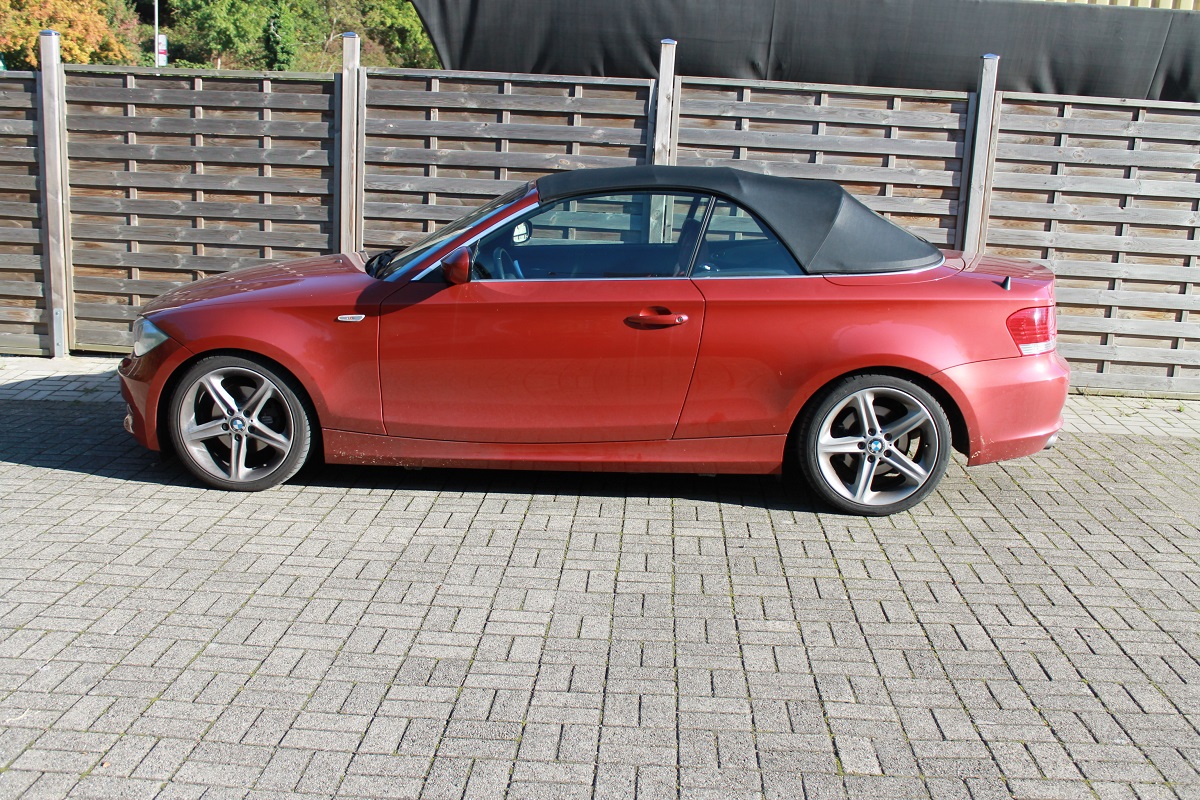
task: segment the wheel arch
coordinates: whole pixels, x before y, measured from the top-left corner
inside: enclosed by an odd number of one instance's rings
[[[864,367],[840,374],[830,379],[813,392],[801,406],[793,420],[785,445],[785,464],[796,459],[798,438],[804,421],[810,410],[821,402],[836,383],[862,375],[885,375],[909,381],[930,393],[945,411],[951,430],[952,448],[965,455],[969,454],[970,446],[969,430],[963,412],[951,394],[938,382],[926,375],[899,367],[881,366],[877,367]]]
[[[319,412],[310,389],[295,371],[275,359],[254,351],[236,348],[220,348],[192,354],[177,365],[164,383],[155,407],[156,421],[155,427],[160,449],[166,453],[173,455],[173,442],[169,429],[170,421],[169,404],[183,377],[197,363],[207,358],[222,356],[230,356],[242,358],[258,363],[278,372],[291,381],[299,399],[311,417],[309,459],[323,460],[324,454]]]

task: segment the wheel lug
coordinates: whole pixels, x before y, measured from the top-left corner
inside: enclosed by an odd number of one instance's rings
[[[863,442],[859,442],[857,446],[860,450],[864,450],[866,446],[867,445]]]
[[[870,463],[874,463],[876,461],[876,457],[872,455],[868,456],[868,460]]]

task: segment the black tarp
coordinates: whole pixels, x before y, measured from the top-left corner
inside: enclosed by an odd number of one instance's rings
[[[677,39],[677,73],[682,75],[969,91],[977,88],[980,55],[1000,54],[999,86],[1002,90],[1140,99],[1200,102],[1200,12],[1010,0],[447,0],[414,0],[446,69],[645,78],[656,77],[661,38]]]

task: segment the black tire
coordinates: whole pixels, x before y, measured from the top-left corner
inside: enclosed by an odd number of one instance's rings
[[[903,511],[923,501],[937,486],[947,469],[952,447],[949,421],[940,403],[925,389],[907,380],[889,375],[867,374],[842,379],[828,388],[803,416],[797,441],[800,468],[810,489],[828,505],[841,512],[864,516],[883,516]]]
[[[179,381],[169,401],[168,421],[172,443],[181,462],[196,478],[213,487],[231,491],[261,491],[290,479],[307,461],[313,438],[311,416],[301,398],[302,392],[291,375],[248,358],[224,355],[205,358],[193,365]]]

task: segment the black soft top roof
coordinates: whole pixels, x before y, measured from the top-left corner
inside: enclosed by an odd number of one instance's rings
[[[647,190],[679,190],[709,193],[725,197],[752,211],[778,235],[809,274],[839,274],[893,272],[936,266],[944,260],[940,250],[876,214],[834,182],[818,180],[781,178],[721,167],[637,166],[605,169],[583,169],[548,175],[535,180],[541,203],[587,194]]]

